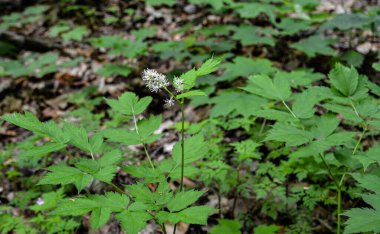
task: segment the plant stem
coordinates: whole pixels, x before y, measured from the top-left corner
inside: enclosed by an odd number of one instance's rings
[[[352,101],[351,99],[350,101],[351,107],[352,107],[354,111],[358,118],[359,117],[360,118],[359,114],[353,102]]]
[[[143,145],[144,150],[149,162],[151,167],[153,170],[154,171],[155,171],[155,167],[153,163],[152,162],[151,158],[147,150],[146,144],[145,143],[141,144]]]
[[[286,103],[283,99],[282,102],[287,109],[292,115],[294,118],[298,119],[296,115],[295,114]]]
[[[360,144],[365,134],[368,129],[367,130],[367,126],[368,125],[364,124],[363,130],[358,140],[352,153],[354,155],[355,155]]]
[[[180,103],[181,109],[181,173],[180,190],[179,189],[180,193],[183,189],[184,173],[184,146],[185,148],[184,141],[184,120],[185,122],[184,115],[184,100],[183,97]],[[176,230],[177,224],[174,225],[173,234],[177,233],[176,232]]]
[[[341,220],[340,216],[341,212],[341,189],[339,186],[338,190],[337,201],[338,205],[337,203],[337,234],[340,234],[341,232]]]
[[[328,172],[334,183],[337,188],[341,187],[339,185],[339,184],[335,178],[329,166],[325,160],[323,155],[321,154],[319,154],[319,155],[323,162],[325,166],[328,171]]]
[[[125,192],[117,186],[111,182],[108,184],[110,185],[114,188],[115,188],[116,191],[122,194],[126,193]]]
[[[144,150],[145,153],[147,157],[151,167],[152,167],[153,171],[155,171],[155,169],[154,164],[153,164],[150,156],[147,150],[146,143],[141,140]],[[136,133],[140,136],[140,140],[141,138],[141,137],[139,133],[138,128],[136,117],[134,113],[134,109],[132,107],[133,117],[135,128]]]
[[[266,123],[266,119],[264,119],[261,125],[261,127],[259,131],[258,135],[261,136],[265,127]]]
[[[184,101],[182,98],[181,103],[181,151],[181,174],[180,191],[184,190],[183,189],[184,171],[184,147],[185,149],[184,140],[184,120],[185,122],[184,115]]]
[[[333,180],[337,190],[337,234],[340,234],[341,232],[341,220],[340,216],[341,212],[341,202],[342,204],[341,197],[341,191],[346,173],[343,174],[339,182],[336,180],[329,166],[325,160],[323,155],[321,154],[319,154],[319,155],[328,171]]]
[[[167,234],[166,227],[165,229],[165,224],[163,224],[162,223],[161,228],[164,234]]]

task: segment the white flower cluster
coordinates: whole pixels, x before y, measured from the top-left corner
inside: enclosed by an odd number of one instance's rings
[[[173,83],[174,88],[175,88],[177,93],[179,93],[183,92],[184,88],[184,81],[183,79],[179,77],[175,77]]]
[[[165,75],[162,74],[153,69],[145,69],[142,74],[142,78],[147,86],[151,92],[157,92],[162,88],[168,86],[169,84],[165,76]]]

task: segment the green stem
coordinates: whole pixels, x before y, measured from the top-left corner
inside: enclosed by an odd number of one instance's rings
[[[266,123],[266,119],[264,119],[261,125],[261,127],[259,131],[259,134],[257,135],[261,136],[265,127]]]
[[[136,133],[140,136],[140,139],[142,143],[144,150],[145,153],[147,157],[151,167],[152,167],[152,168],[154,172],[155,170],[154,164],[153,164],[150,156],[147,150],[147,148],[145,142],[142,141],[140,134],[138,130],[138,127],[136,117],[134,113],[134,109],[132,107],[133,116],[134,124]]]
[[[183,189],[184,171],[184,147],[185,149],[184,140],[184,120],[185,122],[184,115],[184,101],[182,98],[181,103],[181,151],[181,176],[180,191],[184,190]]]
[[[337,234],[340,234],[341,232],[341,220],[340,216],[341,212],[341,188],[338,189],[337,201],[338,205],[337,203]]]
[[[150,165],[153,170],[154,171],[155,171],[155,167],[153,163],[152,162],[151,158],[147,150],[146,144],[144,143],[143,142],[143,147],[146,155],[150,164]]]
[[[123,194],[126,192],[124,191],[117,186],[111,182],[108,184],[110,185],[118,192],[122,194]]]
[[[336,187],[337,191],[337,234],[340,234],[341,232],[341,216],[340,218],[341,210],[341,203],[342,205],[341,196],[341,191],[346,173],[343,174],[339,182],[336,180],[329,166],[325,160],[323,155],[321,154],[319,154],[319,155],[328,171],[329,174],[332,178]]]
[[[365,134],[368,129],[367,130],[367,125],[365,124],[363,128],[363,130],[356,144],[352,153],[354,155],[355,155],[360,144]]]
[[[295,114],[286,103],[283,99],[282,102],[287,109],[292,115],[294,118],[298,119],[296,115]]]
[[[174,98],[175,102],[176,101],[181,105],[183,104],[183,100],[184,99],[180,100],[175,97],[177,96],[175,95],[169,90],[165,87],[164,88],[164,89],[170,96]]]
[[[354,111],[358,118],[359,117],[360,118],[359,114],[353,102],[352,101],[351,99],[350,101],[351,107],[352,107]]]
[[[185,148],[184,141],[184,120],[185,122],[184,115],[184,99],[182,99],[180,103],[181,107],[181,174],[180,189],[180,193],[183,189],[184,173],[184,146]],[[173,234],[177,234],[176,233],[177,224],[174,225]]]
[[[328,171],[328,172],[334,183],[337,189],[338,187],[339,189],[339,184],[335,178],[329,166],[325,160],[323,155],[321,154],[319,154],[319,155],[323,162],[325,166]]]

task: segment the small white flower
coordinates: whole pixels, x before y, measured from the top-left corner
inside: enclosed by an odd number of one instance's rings
[[[36,202],[36,204],[40,206],[44,204],[44,200],[40,197],[39,197]]]
[[[165,75],[162,74],[153,69],[145,69],[142,74],[142,78],[147,86],[151,92],[157,92],[162,88],[168,86],[169,84],[165,76]]]
[[[168,108],[174,105],[175,103],[173,97],[168,98],[170,99],[165,99],[165,105],[164,106]]]
[[[173,86],[175,87],[177,93],[179,93],[183,92],[184,88],[184,81],[183,79],[179,77],[175,77],[173,82]]]

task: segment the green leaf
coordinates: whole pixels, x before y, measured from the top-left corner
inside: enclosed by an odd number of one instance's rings
[[[203,138],[202,134],[198,134],[186,139],[185,138],[184,146],[184,150],[185,156],[184,163],[187,164],[191,163],[202,158],[207,155],[208,151],[209,151],[206,143]],[[176,165],[180,165],[181,163],[181,153],[182,151],[181,146],[181,142],[177,142],[174,146],[172,153],[174,162],[175,161]]]
[[[290,85],[287,79],[286,79],[281,76],[277,76],[272,80],[266,75],[256,75],[249,77],[248,85],[242,89],[252,93],[262,96],[266,98],[275,100],[282,101],[288,100],[291,95]]]
[[[205,192],[204,191],[200,191],[191,190],[187,191],[182,191],[178,193],[171,199],[167,205],[168,208],[170,212],[173,212],[182,210],[191,205],[199,199]]]
[[[275,45],[275,41],[272,36],[274,32],[267,29],[260,28],[255,26],[247,25],[238,25],[240,26],[233,30],[235,31],[235,32],[233,36],[233,39],[238,40],[245,46],[250,45],[254,45],[261,44],[273,46]]]
[[[280,232],[280,226],[274,225],[260,225],[254,228],[254,233],[257,234],[274,234],[278,233],[279,230]]]
[[[216,57],[218,58],[211,57],[211,58],[207,60],[207,61],[203,63],[201,67],[196,70],[196,74],[197,76],[201,76],[209,74],[217,70],[218,66],[221,62],[223,59],[223,57]]]
[[[50,142],[40,146],[38,146],[34,147],[22,152],[19,156],[20,157],[33,157],[40,158],[53,152],[58,151],[66,147],[66,145],[64,144],[52,142]]]
[[[218,221],[218,225],[213,226],[209,232],[211,234],[218,234],[222,233],[235,234],[241,234],[241,232],[240,230],[242,226],[239,220],[233,220],[223,219],[219,219]]]
[[[41,128],[42,124],[39,120],[33,113],[29,112],[25,112],[24,115],[18,113],[8,114],[1,116],[1,120],[2,119],[15,125],[28,130],[36,133],[43,134],[43,132]]]
[[[158,139],[160,136],[160,134],[156,135],[152,135],[159,127],[162,121],[162,117],[161,115],[155,116],[152,115],[148,118],[150,119],[144,119],[138,122],[138,134],[139,134],[141,138],[141,142],[147,143],[151,143]]]
[[[127,195],[114,193],[112,192],[108,192],[104,195],[91,195],[86,198],[70,199],[65,200],[60,203],[58,207],[51,213],[55,215],[72,216],[82,215],[91,211],[91,228],[94,230],[98,229],[107,223],[109,219],[112,212],[121,212],[125,210],[129,204],[129,199]]]
[[[253,115],[256,115],[262,105],[266,104],[267,100],[252,94],[247,94],[242,92],[232,91],[223,91],[217,96],[211,99],[211,103],[215,104],[211,111],[211,117],[226,116],[230,114],[234,114],[235,116],[240,114],[246,118]],[[251,108],[247,108],[248,105]]]
[[[347,97],[352,96],[354,95],[357,89],[358,85],[359,76],[357,71],[356,70],[352,65],[349,69],[349,67],[346,67],[340,64],[336,64],[333,70],[329,72],[329,77],[330,81],[334,88],[338,90],[341,94]]]
[[[115,164],[121,160],[122,156],[121,151],[117,149],[110,151],[106,153],[101,157],[98,159],[97,160],[99,164],[99,165],[104,167],[109,166]]]
[[[203,91],[199,90],[192,90],[187,92],[176,96],[177,99],[186,98],[194,96],[206,96],[206,95]]]
[[[234,58],[233,63],[224,63],[223,66],[225,68],[225,72],[222,76],[218,78],[218,82],[223,81],[236,79],[238,77],[247,77],[251,75],[260,74],[270,74],[276,71],[277,69],[272,66],[272,62],[270,60],[264,59],[257,59],[253,60],[252,58],[237,56],[238,57]]]
[[[48,169],[50,172],[45,175],[39,182],[38,184],[40,185],[47,184],[51,184],[55,185],[57,184],[64,185],[74,183],[79,192],[85,188],[85,187],[89,185],[92,180],[92,176],[85,173],[76,168],[61,164],[62,165],[57,165],[49,167]]]
[[[254,2],[250,3],[245,3],[235,4],[241,7],[235,11],[243,18],[255,18],[261,14],[262,13],[267,15],[272,23],[275,23],[276,12],[275,14],[276,8],[270,4],[266,4],[257,2]]]
[[[193,69],[188,71],[180,76],[180,80],[181,78],[184,82],[183,84],[184,90],[189,90],[195,86],[195,84],[197,77],[197,73],[195,69],[195,68]]]
[[[129,211],[123,211],[123,212],[116,215],[115,218],[119,221],[120,221],[122,229],[128,234],[136,234],[144,228],[145,228],[147,224],[146,222],[151,219],[151,215],[148,213],[144,211],[133,211],[135,212]]]
[[[181,211],[177,213],[170,213],[168,217],[170,223],[175,224],[179,222],[182,222],[190,224],[206,225],[207,224],[208,216],[213,213],[217,211],[217,210],[211,207],[207,206],[194,206]]]
[[[129,115],[137,115],[143,112],[151,102],[152,98],[148,96],[143,98],[139,100],[139,99],[135,93],[131,92],[125,92],[116,100],[110,99],[106,99],[107,104],[115,111],[116,111],[122,114]]]
[[[368,16],[361,13],[356,14],[350,13],[346,13],[342,14],[338,14],[330,20],[329,20],[323,24],[321,26],[319,30],[323,30],[332,29],[336,28],[344,31],[350,29],[357,28],[361,28],[366,25],[369,25],[371,21],[369,17]]]
[[[124,129],[107,129],[102,132],[105,138],[107,138],[109,141],[114,142],[121,143],[125,145],[136,145],[141,144],[141,140],[140,136],[135,132],[137,131],[132,131]]]
[[[297,20],[290,18],[282,18],[280,23],[278,23],[277,22],[276,27],[282,30],[281,34],[284,35],[292,35],[301,31],[309,29],[310,25],[310,21],[302,20]]]
[[[362,188],[370,190],[376,193],[372,194],[361,194],[361,196],[365,202],[369,204],[373,208],[355,208],[351,209],[343,214],[349,217],[346,223],[346,227],[343,233],[362,233],[373,232],[375,233],[380,232],[380,177],[376,175],[368,174],[360,174],[356,173],[352,175]]]
[[[315,57],[316,54],[324,55],[329,56],[334,56],[336,55],[336,51],[328,46],[333,43],[333,40],[327,38],[323,39],[320,36],[316,35],[292,44],[290,47],[297,49],[303,52],[309,57]]]
[[[135,200],[137,202],[142,202],[146,204],[154,204],[154,198],[153,194],[149,189],[148,187],[143,184],[133,184],[135,185],[130,185],[126,186],[131,195]]]
[[[96,73],[103,77],[109,77],[115,74],[118,75],[125,76],[125,77],[129,75],[132,71],[133,70],[129,67],[125,65],[113,64],[106,64],[101,68],[97,70],[96,69]]]
[[[264,141],[268,141],[273,140],[281,142],[285,142],[287,147],[293,146],[297,146],[310,142],[312,139],[310,132],[303,130],[299,129],[296,127],[289,124],[279,122],[274,125],[271,130],[269,130],[267,135]]]
[[[314,116],[315,110],[314,106],[318,103],[318,99],[317,98],[313,92],[304,91],[296,96],[292,106],[292,109],[295,114],[298,118],[306,118],[304,119],[310,118]]]
[[[81,41],[83,38],[84,37],[89,34],[89,33],[88,29],[84,26],[76,26],[78,27],[74,27],[72,30],[62,34],[62,38],[66,41],[73,40],[77,41]]]
[[[70,135],[70,143],[76,147],[86,152],[92,152],[92,148],[89,142],[88,135],[87,137],[87,132],[83,127],[79,127],[73,124],[69,123],[65,123],[64,126],[64,131],[69,137]]]

